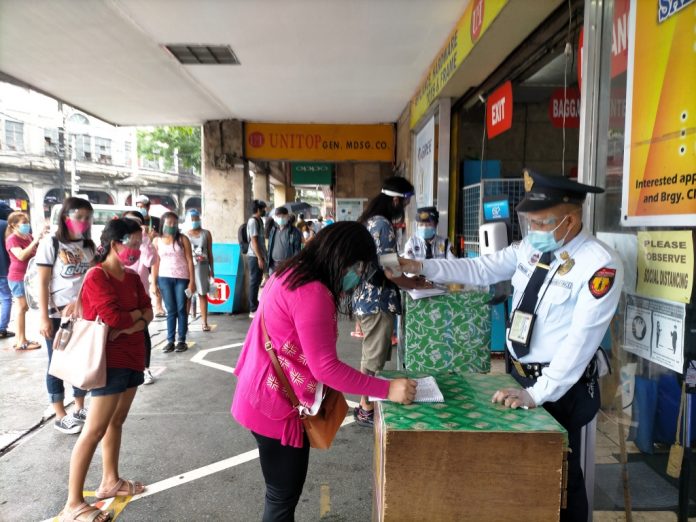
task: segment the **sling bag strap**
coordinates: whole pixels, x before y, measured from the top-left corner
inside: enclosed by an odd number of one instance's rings
[[[298,409],[300,403],[289,382],[279,362],[266,328],[264,315],[265,303],[263,303],[261,309],[260,317],[262,329],[264,336],[264,347],[273,365],[276,375],[280,380],[292,404],[293,408]],[[272,285],[272,281],[269,281],[265,290],[266,296]]]

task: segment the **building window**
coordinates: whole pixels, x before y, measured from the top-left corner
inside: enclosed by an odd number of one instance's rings
[[[132,146],[131,142],[127,141],[125,142],[124,143],[124,156],[125,164],[126,166],[130,166],[132,165],[132,161],[131,157],[132,153]]]
[[[71,115],[68,120],[69,122],[78,124],[83,125],[89,125],[89,121],[86,116],[83,115],[79,113],[74,113],[76,114]]]
[[[49,156],[58,156],[60,151],[59,150],[59,133],[58,129],[44,129],[44,153]]]
[[[105,138],[95,137],[95,152],[98,163],[112,164],[112,157],[111,140]]]
[[[5,123],[5,142],[7,150],[24,151],[24,145],[23,124],[24,123],[6,120]]]
[[[70,144],[72,147],[72,141],[74,136],[75,142],[75,149],[76,159],[80,161],[92,161],[91,144],[91,137],[88,135],[75,135],[70,137]]]

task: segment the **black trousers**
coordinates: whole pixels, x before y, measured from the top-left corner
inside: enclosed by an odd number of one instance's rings
[[[302,492],[307,473],[310,447],[308,439],[304,435],[304,443],[302,448],[281,445],[280,440],[263,436],[252,432],[258,446],[261,466],[266,488],[263,522],[293,522],[295,509]]]
[[[587,383],[582,379],[572,387],[557,401],[543,404],[543,407],[568,431],[570,453],[568,453],[567,508],[561,510],[560,522],[588,522],[588,504],[580,458],[581,448],[581,429],[595,417],[600,405],[599,386],[595,379],[593,386],[594,398],[590,395]],[[532,386],[536,380],[520,376],[513,366],[511,374],[521,386],[526,388]]]
[[[247,256],[247,265],[249,272],[249,286],[248,297],[250,312],[256,312],[258,305],[258,297],[260,285],[263,276],[263,272],[258,265],[258,261],[257,257]]]
[[[144,330],[145,346],[145,368],[149,368],[151,360],[151,352],[152,346],[151,339],[147,325]]]

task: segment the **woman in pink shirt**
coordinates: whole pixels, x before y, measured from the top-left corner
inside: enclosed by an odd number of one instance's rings
[[[270,359],[264,348],[263,321],[279,360],[304,410],[310,414],[318,412],[324,385],[346,393],[379,397],[406,404],[411,402],[415,394],[415,382],[407,379],[386,380],[363,374],[340,361],[337,356],[337,314],[340,302],[348,302],[343,297],[358,285],[376,258],[376,249],[373,239],[363,226],[354,222],[340,222],[324,229],[297,255],[281,265],[266,286],[258,313],[252,322],[234,372],[238,379],[231,411],[237,421],[251,431],[258,444],[261,466],[267,488],[263,521],[294,521],[294,511],[301,494],[306,476],[309,456],[309,443],[297,410],[293,408],[278,379]]]
[[[17,344],[14,346],[15,350],[32,350],[40,348],[40,343],[35,341],[27,340],[26,336],[25,321],[28,306],[25,294],[24,278],[30,259],[35,257],[38,243],[48,230],[43,230],[36,238],[32,237],[31,228],[28,217],[24,212],[17,211],[10,214],[7,219],[8,225],[6,231],[5,244],[10,260],[10,264],[8,272],[8,284],[18,306],[17,321]]]

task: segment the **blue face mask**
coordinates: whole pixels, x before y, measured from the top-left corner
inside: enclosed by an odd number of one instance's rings
[[[561,225],[565,220],[567,216],[551,231],[530,231],[527,236],[527,239],[533,248],[543,253],[555,251],[563,246],[565,242],[565,236],[559,240],[555,239],[554,233]]]
[[[288,223],[288,218],[284,217],[280,217],[276,216],[274,219],[277,225],[282,226],[286,226]]]
[[[358,285],[360,281],[360,277],[355,270],[351,269],[344,275],[342,282],[342,289],[344,292],[348,292]]]
[[[31,233],[31,225],[26,223],[18,225],[18,229],[19,233],[23,235],[26,235]]]
[[[435,235],[435,228],[433,227],[418,227],[417,226],[416,231],[417,236],[423,239],[427,240],[432,239]]]
[[[148,210],[144,208],[138,208],[138,212],[144,217],[147,217],[148,215]]]
[[[192,221],[191,224],[191,228],[194,229],[200,229],[201,227],[201,222],[199,221]]]

